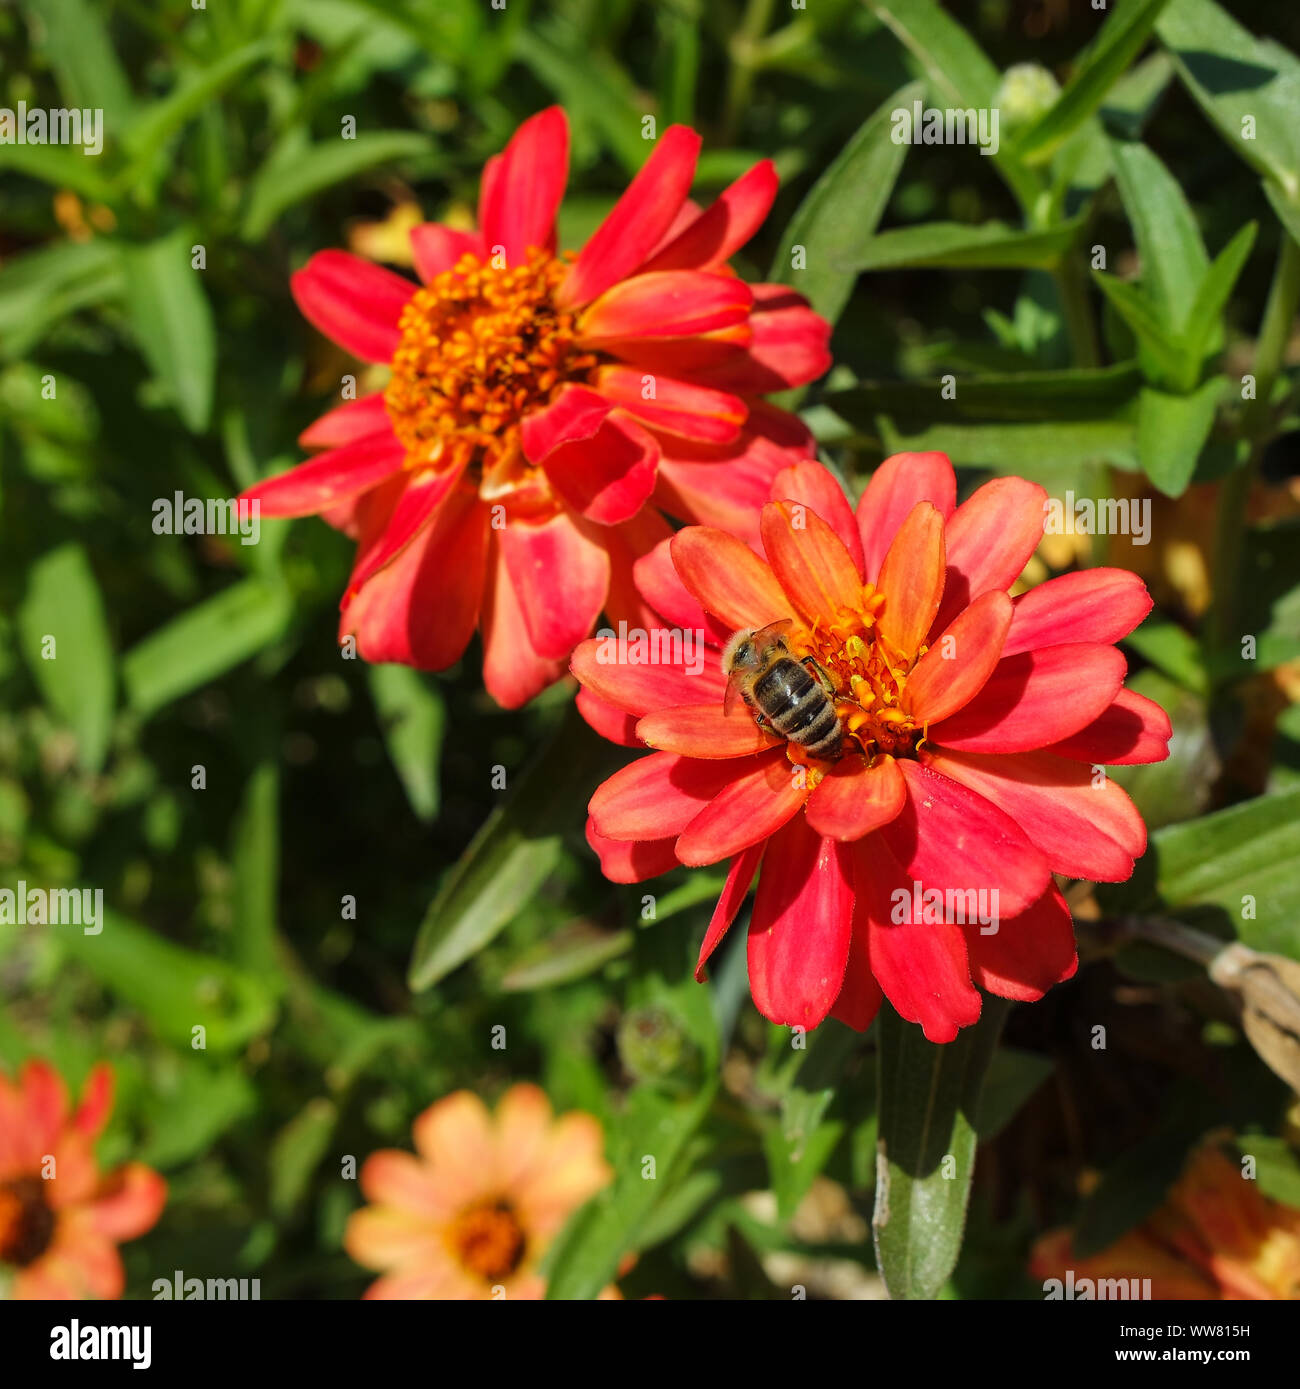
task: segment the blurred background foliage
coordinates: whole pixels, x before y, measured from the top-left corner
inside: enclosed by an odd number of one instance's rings
[[[798,1050],[749,1005],[740,928],[704,988],[689,975],[722,875],[697,871],[627,890],[604,883],[581,835],[586,796],[619,757],[574,720],[566,686],[509,715],[482,694],[477,652],[439,678],[341,660],[334,634],[352,543],[316,521],[264,523],[260,543],[152,532],[156,498],[225,497],[300,458],[295,440],[350,365],[296,313],[287,278],[314,250],[339,244],[402,267],[412,223],[472,217],[480,168],[529,113],[560,101],[573,124],[572,170],[560,241],[579,246],[644,159],[643,115],[695,125],[705,137],[695,196],[706,199],[764,155],[783,177],[777,207],[737,268],[793,282],[836,322],[836,371],[801,403],[849,488],[898,447],[946,449],[967,488],[999,469],[1039,478],[1054,493],[1151,499],[1152,545],[1048,538],[1026,579],[1102,559],[1139,569],[1159,604],[1127,649],[1136,684],[1175,718],[1171,761],[1118,772],[1158,833],[1134,883],[1075,896],[1084,965],[1042,1004],[1013,1010],[978,1104],[952,1090],[950,1141],[966,1155],[956,1210],[916,1204],[915,1242],[957,1250],[971,1153],[982,1140],[966,1242],[954,1274],[908,1290],[966,1296],[1036,1295],[1023,1270],[1033,1236],[1067,1220],[1098,1248],[1155,1207],[1195,1138],[1221,1127],[1268,1152],[1266,1190],[1296,1191],[1287,1089],[1246,1044],[1235,998],[1142,935],[1143,913],[1300,959],[1300,605],[1294,319],[1300,287],[1300,16],[1273,4],[1126,1],[1111,15],[1050,0],[808,0],[568,0],[208,0],[21,0],[0,10],[2,105],[102,107],[104,151],[0,144],[0,870],[5,884],[102,886],[112,913],[102,934],[0,925],[0,1061],[44,1053],[75,1080],[100,1056],[117,1066],[122,1095],[104,1156],[141,1158],[166,1172],[173,1194],[158,1230],[125,1250],[133,1295],[172,1270],[262,1277],[263,1296],[353,1297],[368,1280],[338,1248],[356,1187],[339,1179],[340,1156],[407,1144],[412,1116],[445,1092],[538,1077],[558,1108],[587,1108],[606,1124],[617,1185],[556,1251],[554,1292],[589,1296],[635,1251],[626,1293],[745,1297],[878,1294],[870,1230],[878,1130],[875,1043],[830,1022]],[[910,100],[1002,109],[1001,151],[892,144],[889,112]],[[658,1153],[659,1179],[645,1184],[633,1155]],[[1245,109],[1259,117],[1251,146],[1233,134]]]

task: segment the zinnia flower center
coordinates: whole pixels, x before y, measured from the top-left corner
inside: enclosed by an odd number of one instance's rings
[[[49,1246],[55,1226],[55,1215],[45,1201],[44,1182],[37,1176],[0,1183],[0,1264],[26,1266],[41,1256]]]
[[[408,467],[452,466],[467,462],[486,470],[510,462],[521,462],[518,428],[524,415],[549,403],[558,385],[586,374],[596,362],[596,355],[575,350],[576,314],[556,308],[552,296],[569,269],[566,262],[542,250],[533,250],[525,263],[502,268],[468,254],[413,295],[399,319],[401,339],[391,364],[392,377],[385,391],[385,404],[396,436],[406,449]]]
[[[510,1204],[503,1200],[482,1203],[468,1208],[454,1220],[449,1237],[453,1254],[468,1271],[491,1282],[504,1278],[516,1270],[522,1259],[526,1242],[526,1236]]]
[[[878,618],[887,601],[884,595],[868,587],[866,601],[861,613],[842,613],[834,623],[824,627],[817,623],[801,644],[814,657],[836,687],[836,706],[845,731],[848,751],[902,755],[910,753],[922,731],[900,704],[909,671],[926,649],[924,645],[914,654],[895,650],[879,630]]]

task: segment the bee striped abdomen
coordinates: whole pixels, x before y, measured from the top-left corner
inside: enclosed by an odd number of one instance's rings
[[[836,760],[840,754],[842,727],[833,703],[822,684],[812,676],[805,666],[788,656],[777,660],[757,678],[752,687],[752,701],[774,730],[807,750],[810,755],[825,760]]]

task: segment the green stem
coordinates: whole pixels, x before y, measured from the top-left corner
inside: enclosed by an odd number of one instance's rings
[[[775,0],[748,0],[743,17],[729,45],[730,65],[721,134],[722,144],[734,144],[743,110],[748,103],[761,58],[761,42],[770,25],[775,7]]]
[[[1271,400],[1300,300],[1300,246],[1288,235],[1284,235],[1257,342],[1254,366],[1255,398],[1243,419],[1243,432],[1251,445],[1247,460],[1226,477],[1220,488],[1213,558],[1214,598],[1206,619],[1205,638],[1210,651],[1221,651],[1238,639],[1240,574],[1246,526],[1247,504],[1272,425]]]

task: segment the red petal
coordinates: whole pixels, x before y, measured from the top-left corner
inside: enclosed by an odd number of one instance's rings
[[[746,321],[754,299],[750,287],[738,277],[693,271],[667,271],[624,280],[607,290],[581,317],[579,345],[598,348],[607,340],[668,337],[685,337],[712,332]]]
[[[760,1013],[776,1024],[814,1028],[825,1019],[841,990],[850,949],[854,899],[849,867],[835,841],[818,836],[799,816],[772,838],[765,854],[748,934],[748,962],[751,994]]]
[[[919,501],[930,501],[947,521],[955,507],[956,483],[955,474],[947,455],[938,452],[897,453],[883,461],[872,475],[857,505],[857,524],[863,541],[864,571],[867,581],[876,582],[884,559],[898,531]]]
[[[556,297],[562,306],[576,306],[589,303],[605,290],[633,272],[647,259],[674,221],[689,193],[701,142],[700,136],[685,126],[675,125],[664,132],[651,156],[584,247]]]
[[[1012,602],[1004,592],[994,591],[984,594],[958,616],[926,652],[907,677],[901,705],[922,725],[943,720],[966,706],[985,685],[998,664],[1012,616]]]
[[[414,263],[422,282],[427,283],[440,274],[453,268],[464,255],[471,254],[481,261],[487,259],[481,233],[458,230],[435,223],[424,223],[410,230],[410,239]]]
[[[606,839],[596,832],[593,822],[589,819],[586,828],[587,842],[600,859],[602,872],[609,881],[624,884],[636,883],[662,874],[680,866],[676,858],[673,839],[631,842]]]
[[[634,576],[638,588],[650,606],[670,624],[684,631],[703,633],[705,639],[715,646],[724,645],[731,630],[707,615],[698,600],[684,587],[671,558],[671,535],[635,561]]]
[[[561,512],[541,525],[514,520],[498,536],[510,580],[522,612],[531,647],[541,658],[558,661],[568,656],[578,642],[588,635],[603,605],[608,585],[609,563],[606,551],[582,532],[567,513]]]
[[[608,703],[639,718],[655,710],[669,709],[712,701],[720,708],[725,686],[716,651],[706,653],[695,647],[689,655],[679,636],[677,642],[666,628],[644,637],[644,655],[653,657],[655,641],[668,643],[668,654],[680,659],[666,659],[663,645],[659,647],[660,660],[641,659],[642,648],[636,637],[625,643],[611,632],[580,643],[572,653],[571,670],[583,686]]]
[[[534,464],[541,464],[555,448],[566,443],[589,439],[596,434],[611,409],[610,400],[593,390],[575,383],[567,383],[561,386],[554,399],[544,408],[530,414],[524,419],[521,430],[521,440],[525,456]]]
[[[1155,702],[1133,691],[1120,689],[1114,700],[1095,720],[1069,737],[1051,745],[1047,750],[1063,757],[1074,758],[1097,765],[1113,764],[1120,765],[1142,764],[1163,761],[1168,757],[1168,742],[1172,735],[1172,725],[1166,712]]]
[[[605,397],[656,430],[716,444],[726,444],[737,438],[748,412],[745,402],[738,397],[700,387],[667,376],[647,374],[626,366],[610,366],[599,369],[595,378],[595,388]],[[647,384],[654,392],[650,399],[643,398]]]
[[[596,830],[601,836],[623,840],[651,840],[676,837],[727,784],[736,779],[736,764],[727,762],[706,762],[665,753],[655,753],[630,763],[605,781],[595,792],[588,807]]]
[[[1003,652],[1006,656],[1046,646],[1082,642],[1112,644],[1131,632],[1151,611],[1153,604],[1142,578],[1127,570],[1101,567],[1067,574],[1048,580],[1014,599],[1014,616]]]
[[[829,369],[832,359],[829,350],[830,325],[800,298],[780,286],[751,285],[755,301],[754,310],[749,317],[751,336],[748,347],[712,365],[704,366],[693,376],[702,384],[743,394],[763,394],[803,385],[820,377]],[[773,301],[773,291],[783,294],[781,301]]]
[[[568,157],[568,121],[562,108],[553,105],[528,119],[519,127],[501,155],[489,184],[485,178],[480,217],[480,229],[485,247],[503,246],[508,265],[522,264],[531,248],[550,249],[554,244],[554,222],[567,183]]]
[[[907,1021],[920,1024],[928,1041],[942,1044],[954,1040],[960,1028],[975,1023],[981,1013],[982,999],[971,983],[963,929],[950,923],[928,924],[910,921],[911,912],[897,910],[895,893],[905,893],[909,909],[913,890],[909,874],[877,833],[854,848],[854,882],[859,922],[865,918],[871,971],[898,1014]]]
[[[683,520],[706,525],[732,533],[748,544],[757,544],[761,509],[768,499],[773,475],[781,466],[781,459],[763,451],[733,458],[722,457],[715,461],[687,462],[666,455],[661,456],[655,496],[656,503],[666,512]]]
[[[1123,788],[1105,776],[1096,782],[1090,767],[1042,752],[1000,756],[952,753],[926,748],[920,754],[926,766],[965,785],[1012,817],[1046,858],[1052,870],[1070,877],[1109,882],[1126,881],[1133,873],[1134,859],[1146,850],[1146,832],[1142,818]]]
[[[618,707],[605,701],[589,689],[579,688],[575,700],[578,711],[592,729],[611,742],[640,750],[643,746],[636,733],[637,718]]]
[[[852,936],[843,985],[830,1014],[855,1030],[861,1032],[865,1031],[874,1019],[883,1000],[883,993],[871,970],[869,952],[869,929],[865,912],[855,908]]]
[[[946,528],[947,573],[942,606],[935,625],[940,631],[960,610],[989,589],[1008,590],[1022,572],[1043,534],[1045,489],[1020,477],[1001,477],[984,484],[951,515]]]
[[[1118,694],[1127,671],[1124,656],[1113,646],[1081,644],[1042,648],[1002,659],[977,696],[954,716],[936,723],[928,730],[931,740],[942,746],[976,752],[1008,753],[1040,749],[1076,733],[1097,718]]]
[[[616,526],[607,527],[600,533],[610,557],[610,584],[604,608],[610,625],[620,631],[649,633],[664,626],[663,617],[644,599],[635,583],[635,565],[642,556],[671,539],[673,529],[653,506],[645,506],[631,520]],[[682,654],[697,662],[699,649],[694,645],[686,646],[686,635],[682,633]]]
[[[615,525],[636,515],[654,491],[660,447],[652,435],[631,420],[616,413],[607,415],[591,437],[560,445],[546,456],[544,467],[548,481],[571,506],[589,520],[600,525]]]
[[[803,782],[803,769],[791,765],[782,748],[775,748],[743,763],[698,761],[695,765],[727,768],[731,778],[679,835],[676,854],[685,865],[702,866],[728,858],[768,837],[795,816],[809,793]],[[737,775],[737,768],[749,769]]]
[[[508,709],[518,709],[561,677],[565,670],[564,661],[544,659],[533,650],[524,621],[523,613],[511,583],[499,545],[492,543],[482,607],[481,629],[484,652],[483,676],[485,688],[499,705]]]
[[[826,467],[813,459],[787,465],[773,480],[771,494],[772,501],[786,500],[802,504],[830,526],[849,553],[861,579],[864,573],[862,543],[852,509],[841,485]]]
[[[671,558],[686,589],[710,612],[733,630],[763,626],[791,615],[791,604],[768,564],[734,536],[711,527],[693,526],[678,532],[670,543]]]
[[[933,623],[943,592],[945,565],[944,521],[938,510],[930,502],[920,502],[913,509],[897,533],[881,567],[877,585],[886,600],[879,619],[879,631],[895,649],[907,658],[916,652]]]
[[[349,593],[359,590],[372,576],[396,558],[434,518],[439,508],[456,486],[464,466],[437,472],[430,471],[411,474],[378,542],[361,551],[349,581]]]
[[[811,793],[807,805],[807,819],[812,828],[822,835],[845,841],[860,839],[894,819],[902,811],[906,797],[906,785],[895,760],[883,755],[869,768],[856,756],[838,762]]]
[[[765,842],[750,847],[733,859],[723,888],[702,943],[694,976],[699,983],[706,979],[706,964],[732,924],[748,892],[765,849]]]
[[[964,926],[974,983],[992,994],[1019,1001],[1037,1001],[1055,984],[1071,977],[1078,966],[1071,915],[1058,888],[1053,883],[1040,899],[1017,916],[999,921],[996,933],[985,935],[977,924]]]
[[[315,253],[304,268],[291,277],[291,290],[301,312],[314,326],[353,355],[370,362],[385,363],[392,359],[400,339],[398,322],[416,287],[404,278],[340,249]]]
[[[107,1062],[100,1062],[94,1066],[83,1084],[79,1105],[72,1119],[72,1126],[79,1133],[88,1138],[94,1139],[103,1131],[113,1107],[115,1084],[113,1070]]]
[[[373,664],[391,661],[431,670],[442,670],[460,658],[476,626],[482,596],[487,555],[488,510],[473,493],[463,490],[450,497],[433,523],[391,563],[372,577],[356,595],[344,600],[339,637],[355,633],[359,655]]]
[[[725,262],[754,235],[766,217],[778,191],[778,177],[772,161],[764,158],[726,189],[708,209],[696,217],[642,267],[642,273],[675,269],[711,269]]]
[[[329,451],[284,473],[256,484],[241,494],[239,501],[257,500],[262,517],[293,517],[313,514],[346,501],[379,485],[402,470],[406,455],[404,447],[389,433],[370,436]]]
[[[385,404],[384,392],[380,391],[347,402],[327,412],[300,434],[298,442],[305,448],[326,448],[349,443],[378,434],[391,433],[391,426]]]
[[[641,718],[637,726],[637,736],[648,746],[655,749],[705,759],[744,757],[784,743],[783,739],[759,727],[743,706],[725,714],[720,702],[682,706],[650,713]]]
[[[818,515],[799,502],[777,501],[763,506],[760,527],[764,550],[775,577],[808,627],[835,625],[842,612],[854,614],[861,612],[864,586],[852,557],[833,529]]]
[[[1000,911],[1013,915],[1041,896],[1051,877],[1045,857],[1032,846],[1024,830],[1008,815],[961,784],[937,774],[915,762],[901,762],[900,767],[908,786],[908,799],[900,815],[865,843],[883,837],[910,881],[919,882],[923,889],[997,890]]]

